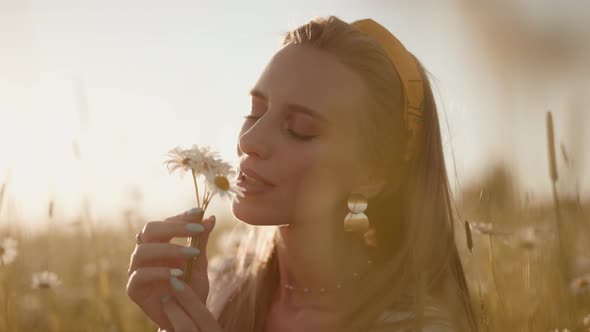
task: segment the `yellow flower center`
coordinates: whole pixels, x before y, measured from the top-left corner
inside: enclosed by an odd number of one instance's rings
[[[215,186],[221,190],[226,191],[228,191],[230,188],[230,184],[228,179],[224,176],[216,176],[214,180],[214,182]]]
[[[586,279],[580,279],[578,282],[578,288],[585,288],[589,286],[590,285],[590,281]]]
[[[3,247],[0,246],[0,256],[3,256],[6,251]]]

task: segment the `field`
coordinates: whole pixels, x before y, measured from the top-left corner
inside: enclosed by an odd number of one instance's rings
[[[556,151],[549,149],[551,171],[545,180],[553,192],[553,200],[537,200],[533,194],[516,188],[510,170],[500,164],[490,167],[488,174],[477,183],[465,184],[455,199],[457,207],[456,236],[466,271],[476,315],[482,331],[589,331],[590,324],[590,201],[581,201],[579,194],[559,195]],[[0,331],[157,331],[156,327],[125,294],[129,256],[134,246],[134,235],[147,219],[136,211],[121,212],[120,227],[114,227],[112,222],[92,221],[82,216],[69,224],[54,219],[53,203],[49,202],[47,220],[40,222],[47,230],[33,234],[22,231],[16,222],[3,222],[0,228]],[[235,220],[221,220],[209,243],[211,257],[228,245],[225,235]],[[567,165],[568,159],[566,151],[562,150],[561,161]],[[7,183],[0,188],[0,200],[5,195]],[[51,273],[39,275],[43,270]],[[550,146],[553,139],[549,133]]]

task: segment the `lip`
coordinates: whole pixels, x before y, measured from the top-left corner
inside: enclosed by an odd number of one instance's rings
[[[259,175],[247,167],[245,168],[240,167],[240,173],[239,171],[237,180],[236,185],[241,187],[244,189],[243,194],[247,195],[260,194],[264,193],[270,190],[274,187],[274,184],[263,178]],[[254,178],[260,181],[260,184],[253,184],[248,182],[244,179],[239,177],[241,172],[245,174],[246,176]]]
[[[244,165],[240,165],[239,170],[243,173],[249,177],[251,177],[260,181],[263,183],[267,186],[271,187],[275,186],[273,183],[261,176],[251,169],[247,167]]]

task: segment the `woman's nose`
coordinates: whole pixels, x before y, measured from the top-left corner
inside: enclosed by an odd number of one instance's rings
[[[246,131],[239,136],[237,144],[237,152],[239,157],[243,154],[261,159],[268,159],[270,152],[270,146],[269,129],[261,125],[262,117],[252,126]]]

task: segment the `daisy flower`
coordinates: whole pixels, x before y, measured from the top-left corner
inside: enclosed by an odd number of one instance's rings
[[[590,291],[590,274],[585,274],[576,278],[570,283],[570,287],[571,291],[575,294],[581,294]]]
[[[539,242],[539,238],[535,229],[531,227],[529,227],[524,229],[520,232],[519,241],[519,245],[521,248],[528,249],[532,249],[536,247]]]
[[[469,224],[471,228],[472,229],[478,233],[486,235],[498,236],[503,235],[510,235],[512,232],[501,230],[496,227],[491,223],[479,222],[470,222]]]
[[[198,165],[200,161],[199,159],[201,155],[195,150],[188,149],[184,149],[180,147],[176,147],[171,150],[167,154],[170,158],[164,162],[168,168],[170,174],[174,173],[178,171],[182,177],[185,172],[189,171],[193,169]]]
[[[208,146],[200,147],[194,143],[190,148],[186,149],[177,146],[168,152],[169,159],[165,161],[171,174],[178,170],[182,172],[182,176],[186,171],[191,171],[196,195],[197,207],[203,211],[203,215],[213,196],[228,197],[232,198],[238,196],[243,196],[242,188],[236,185],[236,173],[230,164],[222,160],[217,153]],[[189,258],[186,267],[186,272],[184,276],[185,281],[190,280],[192,272],[192,266],[194,263],[194,258]],[[204,177],[206,185],[203,192],[201,201],[198,187],[197,178],[201,176]],[[192,236],[190,242],[190,247],[197,247],[198,243],[198,236]]]
[[[230,180],[227,175],[216,175],[212,172],[208,172],[204,175],[207,182],[207,189],[211,196],[216,195],[216,194],[222,198],[226,198],[226,197],[230,199],[237,196],[243,197],[243,188],[236,185],[237,180],[233,178]]]
[[[16,247],[17,241],[11,238],[5,238],[0,240],[0,265],[6,265],[12,263],[15,259],[18,253]]]
[[[32,289],[51,289],[61,285],[61,281],[58,276],[54,273],[49,271],[41,271],[43,272],[34,273],[32,277]]]

